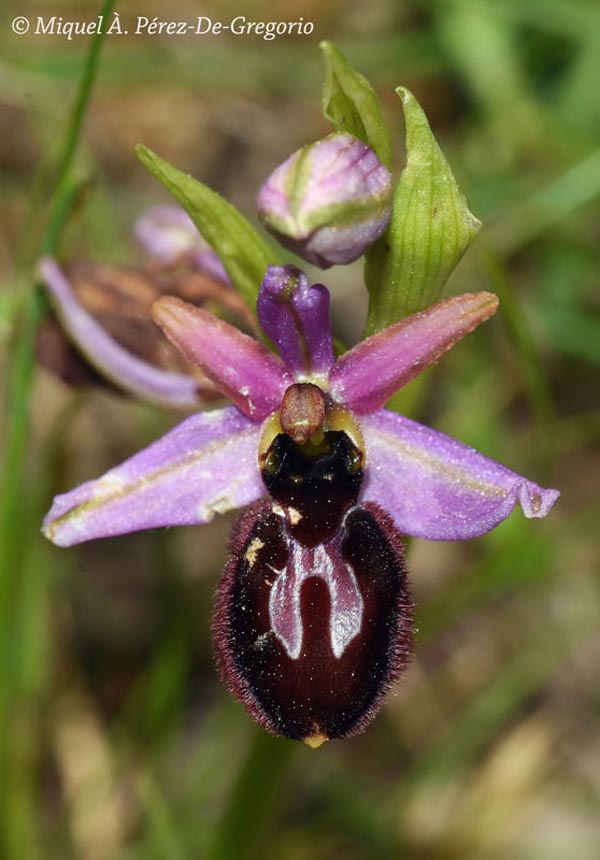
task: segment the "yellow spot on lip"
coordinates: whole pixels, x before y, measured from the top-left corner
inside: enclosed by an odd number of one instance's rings
[[[303,739],[303,743],[309,746],[310,748],[315,749],[319,748],[322,744],[328,740],[327,736],[319,732],[307,737]]]
[[[259,537],[255,537],[251,542],[244,556],[250,567],[253,567],[256,562],[257,557],[257,553],[266,545]]]
[[[296,525],[302,518],[302,514],[296,509],[292,507],[288,507],[287,511],[290,521],[292,525]]]

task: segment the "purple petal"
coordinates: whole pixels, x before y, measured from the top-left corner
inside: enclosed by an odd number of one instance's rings
[[[231,406],[221,410],[197,414],[184,421],[160,439],[99,479],[87,482],[67,494],[56,497],[43,525],[44,534],[57,545],[68,546],[95,538],[111,536],[157,527],[201,524],[210,521],[214,515],[250,503],[266,493],[257,465],[257,449],[260,427]]]
[[[367,480],[364,490],[364,500],[376,502],[390,514],[401,532],[417,537],[434,540],[450,540],[467,539],[482,535],[504,520],[518,503],[527,518],[546,516],[559,495],[558,490],[544,489],[450,437],[386,410],[382,410],[361,420],[361,429],[365,437],[367,456]]]
[[[157,205],[146,211],[136,222],[134,226],[134,235],[146,250],[153,256],[167,262],[186,252],[196,249],[204,244],[192,220],[182,208],[176,206],[166,205]]]
[[[202,271],[205,272],[224,284],[231,286],[231,281],[218,255],[208,245],[206,248],[197,250],[193,256],[197,268]]]
[[[137,396],[159,404],[188,409],[196,409],[203,404],[199,389],[202,383],[191,375],[162,370],[133,355],[112,338],[87,310],[79,302],[68,281],[56,262],[50,258],[44,258],[39,265],[39,270],[51,296],[54,309],[65,331],[76,346],[95,369],[119,387]],[[214,391],[212,384],[207,381],[204,388]]]
[[[177,206],[165,205],[158,205],[151,208],[138,219],[134,227],[134,234],[143,247],[153,256],[166,263],[170,262],[182,254],[192,254],[199,269],[205,271],[224,283],[230,284],[228,276],[218,256],[200,235],[194,223],[184,210]]]
[[[330,386],[333,397],[360,415],[382,407],[392,395],[438,359],[460,339],[494,314],[498,306],[498,297],[486,291],[451,298],[432,306],[405,319],[362,341],[338,360],[330,374]]]
[[[307,277],[298,269],[292,266],[268,266],[257,300],[257,312],[262,329],[277,347],[283,359],[297,378],[326,374],[334,360],[332,338],[329,319],[329,291],[321,284],[310,286]]]
[[[284,392],[293,381],[281,360],[261,344],[236,328],[205,311],[173,297],[164,297],[154,304],[152,310],[153,318],[163,329],[170,340],[189,361],[197,365],[242,412],[258,422],[280,406]]]

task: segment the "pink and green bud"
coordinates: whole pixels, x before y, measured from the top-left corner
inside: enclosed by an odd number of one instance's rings
[[[263,186],[258,197],[259,217],[282,244],[309,262],[323,268],[338,264],[348,264],[360,257],[387,228],[391,216],[392,180],[390,173],[368,146],[356,137],[345,133],[333,133],[322,140],[299,149],[272,173]]]

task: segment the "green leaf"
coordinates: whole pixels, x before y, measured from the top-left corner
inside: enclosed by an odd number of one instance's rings
[[[249,222],[236,208],[217,193],[185,173],[174,167],[144,146],[138,145],[135,151],[143,165],[161,182],[192,218],[202,236],[219,256],[233,284],[254,314],[257,296],[267,266],[278,262],[276,254]]]
[[[369,310],[366,333],[372,334],[408,315],[429,306],[437,301],[451,272],[477,233],[481,225],[468,209],[466,201],[459,189],[451,170],[432,133],[425,115],[415,98],[407,89],[400,87],[396,91],[403,103],[406,129],[406,163],[395,192],[392,218],[388,230],[366,254],[365,279],[369,293]]]
[[[326,66],[323,94],[323,111],[326,118],[330,120],[336,130],[350,133],[370,146],[384,165],[391,170],[391,142],[377,96],[365,77],[355,71],[337,47],[330,42],[324,41],[320,45],[323,52]]]

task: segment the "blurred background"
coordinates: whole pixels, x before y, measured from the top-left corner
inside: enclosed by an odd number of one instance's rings
[[[398,409],[471,445],[563,495],[546,521],[526,521],[519,511],[485,538],[463,543],[410,542],[409,551],[418,630],[414,662],[364,736],[313,750],[263,734],[219,683],[212,663],[209,627],[212,599],[234,513],[202,528],[138,534],[59,551],[39,537],[39,522],[53,495],[112,467],[182,418],[98,388],[74,388],[32,362],[34,319],[21,317],[34,283],[31,270],[47,222],[52,184],[89,39],[12,34],[10,23],[15,15],[91,20],[98,4],[79,0],[4,1],[0,19],[0,274],[0,334],[6,450],[0,580],[0,857],[10,860],[182,860],[186,858],[344,860],[596,860],[600,851],[600,761],[598,475],[600,325],[598,316],[600,7],[591,0],[289,0],[285,3],[136,0],[116,4],[123,17],[193,20],[199,13],[223,22],[240,13],[253,20],[313,20],[314,34],[266,41],[256,37],[106,37],[74,165],[84,185],[59,246],[65,259],[137,265],[145,260],[130,233],[136,216],[168,196],[137,162],[132,147],[141,142],[219,191],[254,219],[256,192],[270,171],[295,148],[328,132],[320,111],[322,67],[318,41],[332,38],[377,89],[395,139],[398,170],[403,162],[403,125],[394,86],[407,85],[419,99],[483,230],[447,284],[447,294],[488,288],[500,295],[502,311],[399,396]],[[359,337],[367,304],[359,264],[320,275],[333,291],[334,332],[349,345]]]

